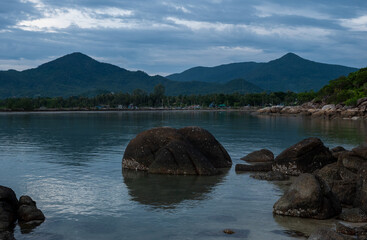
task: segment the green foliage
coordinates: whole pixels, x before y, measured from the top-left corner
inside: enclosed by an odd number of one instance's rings
[[[348,77],[340,77],[334,80],[330,81],[328,85],[324,86],[317,94],[317,100],[324,101],[328,103],[343,103],[347,105],[352,106],[356,105],[358,99],[367,96],[367,68],[363,68],[359,70],[348,75]]]
[[[263,106],[284,104],[285,105],[292,105],[301,104],[312,99],[315,93],[311,92],[300,93],[288,92],[261,93],[239,94],[241,93],[225,94],[221,93],[202,95],[190,95],[164,96],[164,90],[161,86],[157,86],[156,91],[150,94],[140,89],[134,90],[132,94],[126,93],[115,93],[101,94],[97,96],[89,98],[85,96],[64,98],[60,97],[54,98],[11,98],[0,100],[0,109],[21,110],[28,111],[41,108],[54,109],[97,109],[105,107],[116,108],[121,105],[126,108],[130,105],[141,107],[185,107],[193,105],[199,105],[203,107],[208,107],[212,102],[218,106],[222,104],[229,107],[256,106]]]

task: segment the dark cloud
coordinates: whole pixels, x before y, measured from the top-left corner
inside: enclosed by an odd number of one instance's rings
[[[155,0],[126,1],[108,0],[63,0],[6,0],[0,2],[0,69],[6,69],[12,64],[19,69],[31,66],[35,67],[41,62],[76,51],[85,53],[102,61],[112,63],[130,69],[139,69],[152,73],[172,73],[197,65],[209,66],[236,61],[268,61],[288,52],[294,52],[304,57],[317,61],[360,67],[367,66],[367,50],[364,46],[367,38],[367,2],[354,0],[349,1],[337,0],[332,3],[328,1],[260,0],[190,0],[186,1],[170,0],[163,1]]]

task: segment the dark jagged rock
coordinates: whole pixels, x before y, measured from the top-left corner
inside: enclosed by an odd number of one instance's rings
[[[0,230],[0,240],[15,240],[14,235],[12,232],[8,231],[1,232]]]
[[[29,196],[21,196],[19,202],[18,217],[19,223],[31,225],[38,225],[44,221],[45,217],[41,210],[37,209],[36,202],[32,200]]]
[[[366,163],[361,166],[357,174],[358,180],[357,179],[356,192],[356,197],[354,202],[354,206],[361,208],[363,211],[367,213],[367,163]]]
[[[344,147],[340,146],[336,146],[338,147],[333,147],[335,148],[331,149],[332,154],[334,157],[334,158],[338,159],[339,155],[344,152],[347,151]]]
[[[336,196],[331,191],[327,183],[320,178],[311,174],[301,174],[294,182],[281,198],[274,204],[273,211],[276,214],[290,216],[310,218],[321,219],[326,219],[338,215],[341,211],[341,206]]]
[[[339,166],[343,166],[348,169],[356,173],[359,170],[360,166],[367,162],[367,159],[364,158],[358,154],[357,154],[353,151],[348,151],[340,154],[338,161]]]
[[[335,230],[323,228],[317,230],[313,233],[312,233],[308,239],[309,240],[350,240],[354,239],[354,238],[346,236],[336,232]]]
[[[261,180],[274,181],[282,181],[289,180],[289,176],[288,176],[284,174],[279,172],[270,171],[266,173],[259,173],[249,176],[255,179]]]
[[[0,232],[10,230],[12,230],[17,219],[18,199],[17,201],[16,195],[12,189],[2,186],[0,186]]]
[[[342,166],[340,166],[336,163],[335,163],[324,166],[322,169],[313,172],[318,176],[327,182],[332,191],[338,198],[342,204],[352,205],[355,199],[356,193],[356,183],[357,175]]]
[[[302,173],[311,173],[317,169],[319,169],[328,164],[335,162],[336,160],[332,155],[328,148],[326,148],[320,139],[316,138],[307,138],[285,150],[276,157],[273,166],[273,171],[279,171],[288,175],[298,175]]]
[[[242,158],[240,159],[250,163],[263,162],[273,162],[274,160],[274,155],[270,150],[266,149],[260,149],[262,150],[255,151],[249,154]]]
[[[351,150],[355,153],[355,154],[365,159],[366,161],[367,159],[367,143],[365,143]]]
[[[351,209],[343,209],[342,213],[340,214],[338,218],[344,221],[349,222],[357,223],[362,222],[367,222],[367,215],[364,211],[359,208],[353,208]]]
[[[212,175],[220,173],[219,168],[230,168],[232,164],[230,157],[224,148],[215,138],[215,137],[206,130],[198,127],[186,127],[179,130],[167,127],[149,129],[141,133],[131,140],[126,149],[123,157],[122,166],[127,169],[142,170],[151,173],[186,175]]]
[[[236,172],[268,172],[272,170],[272,163],[259,163],[257,164],[236,164],[235,169]]]

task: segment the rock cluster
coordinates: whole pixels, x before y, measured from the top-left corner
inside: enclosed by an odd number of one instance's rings
[[[177,129],[165,127],[151,129],[138,134],[127,146],[123,157],[122,164],[122,168],[146,171],[150,173],[184,175],[212,175],[220,173],[220,168],[229,168],[233,165],[231,159],[224,147],[217,141],[213,135],[206,130],[199,127],[188,127]]]
[[[262,108],[257,111],[260,114],[273,114],[296,115],[302,115],[323,118],[327,119],[342,118],[357,120],[358,119],[367,119],[367,97],[358,100],[355,107],[346,106],[341,104],[325,104],[310,102],[304,104],[300,106],[275,106]]]
[[[12,232],[15,226],[17,219],[22,229],[27,227],[27,229],[32,228],[42,223],[45,219],[45,217],[41,211],[37,207],[35,202],[28,196],[24,196],[20,197],[19,202],[16,195],[12,189],[0,185],[0,239],[14,239]]]
[[[346,150],[338,153],[338,162],[326,166],[314,173],[326,181],[332,190],[338,197],[342,204],[348,205],[352,205],[357,208],[360,208],[362,211],[367,212],[367,144],[363,144],[349,151]]]
[[[327,184],[320,178],[314,175],[305,173],[301,175],[297,178],[286,192],[274,205],[273,210],[275,214],[290,216],[302,217],[318,219],[327,219],[340,214],[342,208],[336,196],[331,191]]]
[[[328,164],[332,163],[336,161],[329,149],[325,147],[321,140],[317,138],[307,138],[281,152],[275,159],[273,166],[273,171],[278,171],[284,173],[288,175],[298,175],[302,173],[311,173],[316,170]]]

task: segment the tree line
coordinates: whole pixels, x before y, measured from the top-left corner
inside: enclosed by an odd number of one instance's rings
[[[152,94],[138,88],[131,93],[111,93],[101,94],[94,97],[73,96],[65,98],[61,97],[13,98],[9,98],[0,100],[0,108],[12,110],[32,110],[45,108],[50,109],[62,109],[83,108],[87,109],[110,108],[122,108],[161,107],[182,108],[190,106],[197,105],[204,108],[209,107],[232,107],[255,106],[264,106],[284,104],[285,105],[298,105],[311,100],[315,98],[317,94],[312,91],[299,93],[289,92],[270,92],[243,94],[236,93],[230,94],[185,95],[171,96],[165,96],[165,87],[159,83],[154,89]]]

